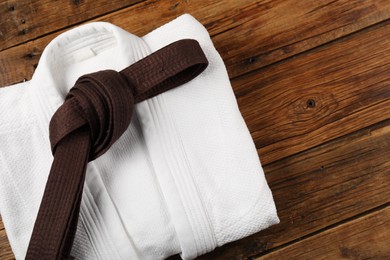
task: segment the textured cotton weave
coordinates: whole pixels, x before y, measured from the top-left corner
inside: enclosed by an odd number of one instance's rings
[[[207,59],[198,43],[191,39],[183,39],[170,44],[119,72],[112,70],[104,70],[84,75],[79,78],[68,94],[63,105],[56,111],[50,121],[50,140],[54,158],[29,245],[26,258],[31,260],[74,259],[70,254],[77,226],[87,163],[101,156],[115,143],[128,127],[130,123],[135,103],[155,96],[189,81],[201,73],[208,65]]]
[[[31,81],[0,89],[0,210],[11,246],[17,259],[24,259],[53,158],[50,149],[48,126],[50,119],[80,75],[106,69],[121,70],[151,53],[175,41],[182,39],[194,39],[198,41],[209,62],[208,68],[192,81],[136,105],[131,124],[115,144],[102,156],[88,164],[77,229],[72,254],[77,259],[163,259],[179,252],[184,259],[191,259],[212,250],[216,247],[252,234],[279,222],[271,192],[266,182],[253,141],[239,111],[223,61],[215,49],[205,28],[190,15],[184,15],[140,38],[110,24],[101,22],[84,25],[60,35],[47,46]]]

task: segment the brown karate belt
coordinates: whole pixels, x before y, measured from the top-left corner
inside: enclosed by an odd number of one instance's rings
[[[104,154],[129,126],[135,104],[192,80],[207,67],[208,62],[198,42],[194,40],[186,39],[177,41],[159,50],[119,72],[108,70],[101,71],[81,76],[70,91],[66,98],[64,103],[54,114],[50,122],[50,141],[54,158],[28,248],[26,259],[73,259],[70,254],[77,226],[87,163]]]

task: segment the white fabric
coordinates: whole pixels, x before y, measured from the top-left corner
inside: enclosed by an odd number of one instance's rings
[[[187,38],[197,39],[209,60],[209,66],[201,75],[188,83],[137,105],[130,127],[106,154],[92,162],[88,166],[77,232],[72,254],[78,259],[163,259],[179,252],[184,259],[192,259],[224,244],[252,234],[279,222],[271,192],[266,182],[254,144],[237,106],[223,61],[215,49],[205,28],[190,15],[184,15],[140,38],[108,23],[98,22],[84,25],[60,35],[47,46],[31,81],[0,89],[0,210],[13,251],[17,259],[24,259],[30,237],[52,161],[48,133],[49,120],[79,76],[87,73],[105,69],[120,70],[129,65],[176,40]]]

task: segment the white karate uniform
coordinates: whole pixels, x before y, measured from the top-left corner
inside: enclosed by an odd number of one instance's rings
[[[178,39],[192,38],[199,42],[209,61],[207,69],[192,81],[136,105],[131,124],[128,129],[106,154],[88,164],[77,231],[72,253],[77,259],[163,259],[179,252],[184,259],[192,259],[226,243],[248,236],[279,222],[271,192],[265,179],[253,141],[238,108],[224,64],[214,46],[206,29],[190,15],[184,15],[140,38],[108,23],[100,22],[86,24],[61,34],[46,47],[31,81],[18,84],[0,89],[0,211],[12,249],[17,259],[24,259],[53,158],[50,148],[48,127],[51,116],[63,102],[66,95],[80,75],[105,69],[120,70]]]

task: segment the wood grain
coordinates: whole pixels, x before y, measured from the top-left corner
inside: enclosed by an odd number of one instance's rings
[[[213,40],[221,53],[224,60],[228,65],[229,74],[233,77],[273,63],[331,41],[382,21],[390,18],[390,1],[386,0],[372,1],[338,1],[333,0],[301,1],[271,0],[267,1],[260,1],[256,10],[251,10],[241,15],[247,16],[248,21],[236,27],[228,34],[217,35]]]
[[[383,0],[347,1],[322,0],[318,1],[303,0],[298,3],[294,0],[253,2],[249,0],[227,0],[221,1],[215,0],[193,1],[183,0],[181,1],[146,1],[110,14],[99,17],[94,20],[111,22],[137,35],[143,35],[163,24],[184,13],[190,13],[206,26],[213,38],[214,43],[224,59],[231,77],[235,77],[247,72],[260,68],[362,29],[390,18],[390,1]],[[31,77],[44,47],[56,36],[64,31],[59,31],[46,36],[9,49],[0,53],[0,86],[9,85]]]
[[[4,226],[0,215],[0,259],[8,259],[6,260],[14,259],[14,257],[5,232]]]
[[[289,259],[318,259],[316,260],[327,259],[390,259],[390,248],[389,244],[390,238],[390,206],[352,221],[348,222],[309,238],[256,259],[258,260]]]
[[[156,0],[104,1],[76,0],[63,2],[53,1],[0,0],[0,51],[0,87],[31,78],[44,47],[55,37],[66,30],[86,21],[105,21],[113,23],[137,35],[143,35],[183,13],[190,13],[207,27],[226,64],[241,111],[255,141],[270,186],[274,195],[281,223],[249,237],[222,247],[200,259],[244,259],[264,255],[263,258],[284,259],[292,255],[294,259],[339,258],[388,258],[389,247],[378,238],[389,240],[389,234],[383,230],[389,224],[389,207],[377,210],[390,202],[390,85],[390,0],[320,0],[316,1],[274,0],[253,1],[249,0],[203,0]],[[14,259],[0,218],[0,259]],[[329,249],[319,246],[330,243]]]
[[[243,0],[239,1],[231,0],[220,1],[216,0],[206,0],[197,2],[181,1],[152,1],[143,2],[108,15],[102,16],[92,21],[106,21],[117,25],[137,35],[143,35],[184,13],[189,12],[200,20],[203,24],[207,24],[211,34],[219,33],[222,30],[227,30],[243,21],[238,21],[234,24],[223,19],[224,15],[233,16],[239,13],[240,7],[248,5],[252,0]],[[30,79],[38,63],[40,57],[46,45],[54,38],[66,30],[62,30],[46,36],[0,52],[0,86],[4,86]]]
[[[90,19],[131,5],[141,0],[127,0],[105,1],[80,0],[62,1],[53,1],[45,0],[41,1],[17,0],[6,1],[0,1],[0,51],[13,46],[52,32]]]
[[[321,145],[317,147],[275,162],[264,167],[266,178],[272,191],[281,223],[251,236],[224,246],[198,259],[243,259],[263,253],[271,249],[321,230],[329,226],[390,202],[390,120],[387,121]]]
[[[239,106],[258,148],[262,163],[266,164],[305,150],[325,142],[389,118],[390,96],[390,22],[386,22],[378,26],[358,33],[351,37],[347,37],[292,59],[287,60],[241,77],[233,81],[234,90],[238,99]]]

